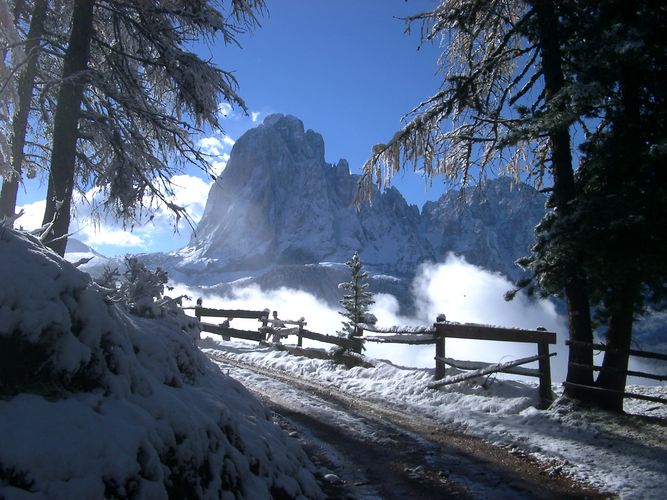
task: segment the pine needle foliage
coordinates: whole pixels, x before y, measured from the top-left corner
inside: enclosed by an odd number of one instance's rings
[[[368,291],[369,286],[368,281],[368,273],[363,270],[363,266],[357,250],[346,264],[350,268],[351,274],[351,281],[338,284],[339,289],[348,291],[339,302],[343,306],[344,311],[338,313],[346,318],[342,323],[343,327],[338,333],[349,338],[355,337],[357,331],[357,325],[363,323],[369,323],[373,324],[376,320],[374,316],[368,312],[369,306],[374,303],[373,294]]]

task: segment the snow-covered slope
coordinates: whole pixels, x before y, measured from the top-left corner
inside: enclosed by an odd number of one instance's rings
[[[218,498],[321,497],[308,460],[297,443],[272,423],[269,412],[237,382],[224,375],[199,352],[183,329],[190,321],[181,312],[154,319],[131,316],[122,306],[109,304],[90,277],[42,246],[36,238],[5,228],[0,233],[0,361],[0,498],[51,498],[55,499],[104,498]]]

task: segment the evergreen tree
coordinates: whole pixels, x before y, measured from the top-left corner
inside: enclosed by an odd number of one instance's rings
[[[445,51],[440,59],[445,77],[441,89],[410,112],[408,123],[388,143],[375,146],[371,157],[364,166],[359,190],[361,197],[370,195],[373,184],[386,187],[392,175],[411,164],[429,177],[441,175],[450,183],[466,185],[483,180],[488,169],[520,178],[535,179],[539,185],[552,178],[549,218],[567,218],[576,195],[569,128],[580,116],[571,111],[568,53],[561,51],[565,34],[559,22],[563,9],[574,8],[570,2],[563,5],[552,0],[502,1],[478,0],[442,0],[435,9],[407,19],[408,24],[421,23],[423,41],[441,40]],[[570,351],[571,369],[568,373],[568,381],[589,385],[593,382],[592,349],[585,344],[592,341],[589,300],[585,280],[579,275],[574,257],[563,266],[564,285],[557,293],[565,297],[568,309],[570,339],[576,341]],[[568,393],[576,397],[587,397],[569,386]]]
[[[247,112],[245,104],[237,93],[237,83],[232,73],[218,68],[188,49],[196,41],[210,42],[218,37],[225,43],[236,43],[236,35],[256,25],[255,13],[263,9],[263,0],[216,2],[209,0],[162,2],[137,2],[109,0],[62,2],[58,0],[35,0],[30,26],[36,25],[38,8],[48,7],[42,38],[42,54],[48,54],[50,64],[43,64],[39,92],[32,98],[34,110],[40,110],[39,130],[34,131],[29,144],[40,152],[42,165],[50,164],[45,222],[51,226],[50,246],[59,253],[64,252],[71,214],[71,201],[74,191],[86,192],[95,187],[104,201],[94,207],[127,221],[149,215],[161,203],[177,216],[188,218],[185,208],[172,203],[171,177],[185,165],[193,164],[207,171],[208,164],[193,138],[205,125],[219,130],[218,105],[223,100]],[[14,193],[20,168],[1,167],[4,175],[2,201],[3,211],[12,212],[15,206]],[[20,70],[8,76],[6,88],[14,90]],[[15,2],[17,12],[29,12],[25,2]],[[3,135],[0,139],[4,160],[9,146]],[[20,136],[15,133],[12,148],[20,150]],[[25,85],[27,99],[20,102],[31,104],[29,85]],[[2,25],[0,39],[10,34]],[[12,155],[18,163],[20,155]]]
[[[665,307],[667,267],[664,257],[667,246],[667,197],[664,174],[667,138],[665,123],[666,55],[660,34],[667,28],[667,8],[656,2],[527,0],[523,1],[444,0],[433,10],[407,20],[423,22],[423,39],[442,39],[447,51],[443,58],[445,80],[439,92],[416,108],[405,127],[387,144],[376,146],[364,169],[360,193],[369,193],[373,182],[383,186],[394,173],[410,162],[429,176],[440,174],[452,182],[467,184],[475,174],[482,179],[489,165],[496,171],[551,182],[547,214],[536,229],[537,239],[530,256],[519,263],[533,272],[535,278],[518,283],[519,287],[537,287],[543,294],[564,297],[568,306],[570,345],[567,382],[588,386],[593,385],[592,313],[606,335],[609,347],[597,385],[612,391],[599,398],[575,385],[566,385],[566,394],[620,411],[634,320],[648,308]],[[573,165],[570,131],[575,124],[582,129],[580,165]]]
[[[342,329],[338,333],[349,338],[352,338],[359,335],[357,325],[362,323],[373,324],[376,322],[376,318],[368,312],[369,306],[374,303],[373,294],[367,291],[369,284],[367,283],[368,277],[368,273],[363,268],[358,251],[357,250],[346,264],[350,269],[351,275],[351,281],[340,283],[338,288],[348,291],[339,302],[345,310],[338,313],[346,318],[342,323]]]

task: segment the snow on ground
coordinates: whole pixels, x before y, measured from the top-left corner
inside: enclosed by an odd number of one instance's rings
[[[254,363],[266,367],[292,372],[310,380],[333,386],[354,395],[381,401],[410,412],[416,412],[445,423],[448,427],[482,438],[494,444],[530,454],[546,462],[555,470],[560,470],[604,491],[617,494],[624,498],[664,498],[664,486],[667,481],[667,406],[626,399],[626,412],[637,414],[621,416],[576,409],[562,397],[548,410],[537,410],[538,393],[536,384],[490,378],[467,381],[433,390],[426,387],[433,377],[433,369],[399,367],[383,361],[376,361],[376,367],[346,369],[329,361],[299,357],[254,344],[239,342],[220,342],[219,346],[225,356]],[[667,386],[631,386],[629,391],[667,397]],[[553,387],[557,394],[561,388]]]
[[[268,410],[236,381],[226,376],[198,350],[182,328],[190,326],[182,311],[152,319],[134,316],[119,304],[110,304],[99,287],[88,276],[48,250],[33,236],[0,227],[0,422],[0,498],[44,498],[57,499],[98,498],[214,498],[323,497],[313,475],[314,468],[298,444],[272,422]]]

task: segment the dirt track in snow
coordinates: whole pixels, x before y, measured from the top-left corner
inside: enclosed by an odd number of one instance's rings
[[[550,471],[547,466],[529,457],[492,446],[485,442],[450,430],[433,420],[392,408],[377,401],[363,400],[333,388],[295,377],[291,374],[225,358],[224,353],[216,354],[209,352],[209,356],[261,398],[274,413],[277,423],[300,440],[313,461],[323,472],[330,471],[341,480],[332,483],[322,478],[323,487],[331,498],[427,499],[432,498],[605,498],[599,492]]]

